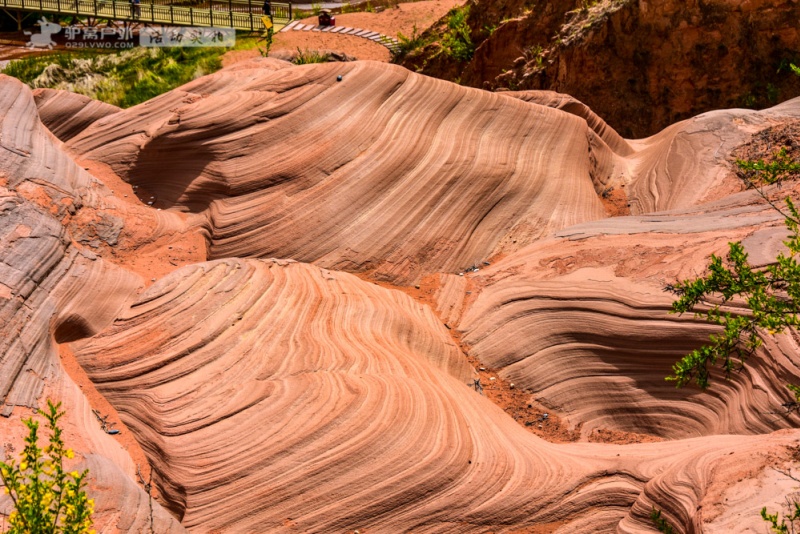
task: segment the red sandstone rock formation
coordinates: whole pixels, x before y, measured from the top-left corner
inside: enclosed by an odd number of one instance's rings
[[[771,339],[742,373],[706,392],[676,389],[663,381],[671,363],[704,340],[711,328],[694,318],[670,315],[665,283],[696,274],[731,239],[741,239],[757,261],[768,261],[780,245],[781,218],[740,187],[731,172],[730,154],[759,131],[798,120],[800,100],[762,112],[718,111],[677,124],[646,140],[626,141],[589,109],[565,95],[532,92],[492,94],[423,77],[394,66],[367,62],[296,67],[258,59],[236,65],[129,110],[116,110],[56,92],[34,94],[10,78],[0,76],[0,315],[0,389],[4,402],[0,431],[9,441],[20,440],[19,419],[49,396],[66,403],[68,441],[94,475],[89,490],[97,498],[100,529],[147,531],[149,499],[136,483],[136,465],[151,466],[158,497],[154,505],[155,531],[322,532],[648,531],[653,506],[680,532],[729,532],[760,524],[760,506],[775,506],[794,483],[772,470],[786,465],[798,437],[795,414],[764,415],[789,397],[783,384],[800,376],[795,336]],[[525,427],[491,401],[497,392],[521,398]],[[114,437],[102,431],[90,409],[108,414],[124,432]],[[557,419],[573,442],[543,440]],[[474,391],[480,376],[487,395]]]

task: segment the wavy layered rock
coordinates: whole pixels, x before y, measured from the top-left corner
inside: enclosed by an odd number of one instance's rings
[[[101,430],[91,410],[93,406],[65,370],[60,355],[59,344],[94,335],[110,324],[141,284],[139,277],[71,244],[68,232],[51,214],[5,188],[0,188],[0,321],[4,327],[0,340],[0,392],[3,402],[0,430],[9,445],[19,446],[22,436],[20,418],[28,416],[48,398],[62,402],[68,414],[63,424],[70,439],[70,444],[85,461],[72,467],[76,469],[91,468],[91,488],[104,488],[97,498],[95,520],[97,527],[124,531],[147,528],[152,514],[160,532],[181,532],[184,528],[156,502],[151,513],[148,498],[135,482],[135,470],[130,451]],[[127,445],[139,448],[132,439]],[[6,510],[9,503],[4,502],[1,509]]]
[[[543,524],[556,527],[573,523],[583,530],[633,524],[638,531],[652,508],[627,510],[640,501],[650,506],[678,496],[661,490],[682,479],[699,481],[685,500],[694,504],[704,497],[708,470],[734,453],[738,459],[752,456],[754,447],[788,442],[788,435],[765,442],[739,439],[726,441],[724,453],[716,437],[687,447],[681,442],[632,447],[553,446],[531,435],[467,385],[472,372],[432,311],[406,296],[324,268],[284,261],[226,260],[182,268],[153,285],[104,334],[76,345],[78,359],[101,393],[119,408],[122,419],[145,446],[171,509],[190,530],[215,531],[291,530],[326,532],[365,528],[377,531],[472,532],[503,524],[508,529]],[[669,508],[682,520],[694,517],[677,502]]]
[[[0,387],[3,403],[0,433],[21,443],[20,418],[50,397],[63,402],[79,465],[90,468],[100,531],[335,532],[362,529],[372,532],[641,532],[651,530],[650,512],[657,507],[678,532],[719,532],[763,528],[760,507],[777,508],[796,483],[775,470],[790,467],[798,417],[776,408],[790,397],[783,384],[800,378],[796,335],[772,337],[741,373],[705,392],[675,389],[662,379],[679,356],[704,342],[712,328],[694,317],[669,315],[668,283],[700,273],[710,252],[724,253],[728,240],[741,239],[757,265],[767,264],[782,244],[782,218],[740,187],[729,162],[752,135],[797,121],[799,101],[761,112],[719,111],[679,123],[645,141],[624,140],[587,107],[566,95],[533,92],[494,94],[437,81],[388,65],[366,62],[295,67],[275,60],[256,60],[236,65],[128,110],[103,107],[56,91],[36,94],[7,77],[0,77]],[[547,442],[530,431],[549,423],[543,412],[520,426],[502,397],[515,395],[522,409],[542,406],[569,429],[576,443]],[[157,500],[143,493],[136,471],[151,468]],[[93,409],[111,418],[123,432],[112,437],[102,430]],[[481,396],[473,380],[492,377]]]
[[[765,112],[735,111],[713,112],[676,125],[647,140],[626,142],[579,101],[552,92],[491,93],[465,88],[417,75],[395,66],[368,62],[291,67],[276,60],[253,60],[198,80],[140,106],[104,117],[67,144],[77,157],[106,164],[127,181],[153,192],[157,205],[197,214],[196,224],[208,229],[210,257],[287,257],[341,270],[371,273],[376,278],[407,285],[432,272],[458,272],[500,254],[508,253],[564,227],[608,216],[603,198],[614,197],[622,214],[685,208],[722,197],[741,187],[731,176],[727,155],[756,129],[800,115],[797,100]]]
[[[78,386],[61,358],[66,343],[94,335],[108,326],[142,285],[141,277],[106,260],[80,244],[81,237],[72,235],[66,226],[86,215],[97,228],[83,227],[84,237],[111,240],[115,228],[104,215],[98,215],[90,203],[101,203],[110,191],[62,152],[59,143],[38,120],[31,91],[12,79],[0,75],[0,99],[4,105],[0,127],[0,241],[0,393],[2,400],[0,427],[4,445],[20,450],[24,428],[20,421],[44,406],[46,397],[62,403],[67,414],[61,422],[78,458],[70,468],[91,470],[89,485],[107,490],[97,495],[95,521],[98,530],[115,531],[145,530],[151,522],[162,532],[180,532],[185,529],[155,501],[151,514],[149,500],[136,481],[132,453],[138,446],[134,439],[118,441],[101,430],[91,408],[112,409],[86,399],[91,382]],[[11,505],[4,497],[0,509],[5,513]]]
[[[62,150],[58,141],[39,120],[36,107],[29,88],[13,78],[0,74],[0,109],[4,113],[0,117],[0,167],[0,186],[13,188],[22,194],[37,195],[37,189],[44,188],[51,197],[57,196],[59,201],[51,207],[56,215],[61,215],[75,204],[81,204],[84,199],[90,189],[101,189],[101,184],[82,168],[78,167],[70,157]]]
[[[717,329],[689,314],[678,316],[669,313],[675,296],[664,287],[703,271],[711,251],[724,256],[729,240],[741,239],[754,258],[777,256],[781,237],[788,233],[779,214],[765,205],[755,192],[742,193],[695,211],[673,212],[643,217],[615,218],[565,229],[552,239],[539,242],[470,277],[478,294],[461,321],[464,339],[478,359],[529,391],[588,435],[601,428],[675,438],[724,433],[764,433],[800,423],[796,415],[779,407],[793,399],[784,384],[799,380],[797,355],[790,338],[769,341],[762,351],[728,381],[715,372],[713,389],[702,393],[693,388],[677,389],[665,379],[675,361],[704,343]]]
[[[84,130],[94,122],[108,115],[118,112],[120,109],[115,106],[101,102],[79,94],[50,89],[37,89],[33,92],[40,120],[60,141],[67,141]]]
[[[71,141],[68,148],[85,158],[105,163],[130,182],[152,190],[163,205],[202,214],[210,234],[210,257],[287,257],[337,269],[374,272],[375,277],[408,283],[431,271],[455,272],[506,249],[571,224],[603,217],[605,212],[596,191],[600,186],[593,178],[607,175],[608,156],[589,158],[591,131],[583,120],[574,115],[477,90],[467,89],[412,73],[395,65],[361,62],[288,68],[272,59],[248,63],[196,81],[145,104],[105,118]],[[245,101],[249,113],[240,113]]]

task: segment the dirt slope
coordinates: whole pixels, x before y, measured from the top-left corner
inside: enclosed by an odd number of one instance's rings
[[[709,110],[735,107],[764,108],[800,95],[800,80],[789,71],[789,63],[800,63],[798,55],[800,4],[786,0],[762,0],[747,2],[723,0],[695,0],[684,2],[669,0],[630,0],[499,2],[491,0],[470,1],[469,27],[475,55],[466,63],[447,58],[436,43],[408,57],[403,63],[424,73],[472,86],[494,89],[546,89],[567,93],[584,102],[625,137],[646,137],[673,123]],[[430,39],[438,39],[446,24],[440,23]]]

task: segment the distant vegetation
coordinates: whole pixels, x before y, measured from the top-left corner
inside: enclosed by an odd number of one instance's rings
[[[297,50],[297,54],[292,61],[295,64],[299,65],[315,63],[324,63],[330,61],[330,54],[322,51],[305,49],[301,50],[298,46]]]
[[[171,48],[139,48],[114,54],[94,54],[87,52],[71,52],[21,59],[10,63],[3,73],[17,78],[35,88],[43,87],[70,90],[123,108],[136,105],[184,84],[203,75],[211,73],[221,68],[221,55],[228,49],[215,47],[203,48],[175,47]]]
[[[467,5],[452,8],[445,17],[443,26],[435,27],[428,31],[420,33],[415,25],[411,35],[407,36],[399,32],[397,36],[400,48],[394,60],[399,61],[408,55],[420,52],[428,46],[435,43],[438,48],[434,49],[425,62],[438,56],[443,56],[462,62],[466,62],[472,59],[475,49],[475,45],[471,38],[471,30],[467,22],[471,6]]]
[[[459,61],[465,62],[471,60],[474,53],[475,47],[472,41],[470,35],[471,30],[467,23],[470,9],[469,3],[463,6],[451,9],[447,16],[447,28],[442,37],[441,43],[445,54]]]

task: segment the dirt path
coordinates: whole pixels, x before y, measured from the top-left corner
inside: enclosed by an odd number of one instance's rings
[[[389,8],[379,13],[358,12],[335,15],[337,26],[355,27],[374,31],[395,38],[399,32],[409,37],[416,29],[420,33],[444,15],[452,8],[464,4],[463,0],[427,0],[422,2],[401,3],[395,8]],[[338,52],[362,60],[391,61],[391,55],[388,49],[381,45],[358,37],[347,35],[339,35],[307,31],[288,31],[275,34],[270,56],[284,58],[301,50],[314,50]],[[223,60],[223,65],[227,66],[241,60],[259,56],[259,52],[255,50],[230,51]],[[316,24],[316,17],[300,20],[301,24]]]

